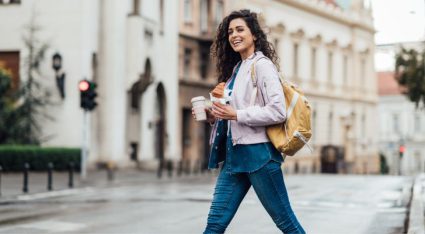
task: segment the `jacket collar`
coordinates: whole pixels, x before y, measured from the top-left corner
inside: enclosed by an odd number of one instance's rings
[[[259,57],[264,56],[262,52],[260,51],[255,51],[254,53],[244,60],[242,60],[243,62],[248,61],[255,59],[255,58],[261,56]]]

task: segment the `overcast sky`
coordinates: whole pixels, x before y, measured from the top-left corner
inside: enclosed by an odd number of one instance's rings
[[[425,0],[372,0],[372,3],[375,27],[377,31],[375,35],[375,40],[376,44],[385,44],[389,43],[410,41],[423,40],[425,36]]]

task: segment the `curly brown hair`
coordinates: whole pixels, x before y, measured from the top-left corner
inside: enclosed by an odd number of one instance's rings
[[[278,69],[279,69],[278,59],[279,59],[272,44],[267,39],[266,35],[260,26],[257,18],[257,14],[246,9],[234,11],[224,18],[218,27],[215,39],[211,47],[211,55],[216,61],[216,67],[218,75],[218,82],[227,81],[231,76],[234,66],[242,59],[239,53],[234,51],[228,40],[228,28],[230,23],[233,19],[240,18],[244,20],[249,28],[252,34],[256,39],[254,43],[255,47],[255,51],[260,51],[273,62]]]

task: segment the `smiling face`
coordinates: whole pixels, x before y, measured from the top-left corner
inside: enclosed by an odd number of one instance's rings
[[[255,38],[252,34],[251,31],[244,20],[241,18],[237,18],[230,21],[228,31],[228,39],[230,44],[234,51],[240,53],[240,54],[243,60],[244,59],[251,55],[255,51],[255,47],[254,42]]]

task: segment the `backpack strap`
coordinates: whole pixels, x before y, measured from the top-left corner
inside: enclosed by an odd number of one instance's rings
[[[254,89],[251,95],[250,104],[250,106],[252,106],[254,105],[257,94],[257,82],[255,72],[256,72],[255,67],[257,61],[255,60],[251,66],[251,80],[253,85],[253,89]]]
[[[257,85],[256,72],[255,66],[256,64],[260,59],[266,58],[268,57],[261,57],[255,60],[254,60],[251,66],[251,79],[254,89],[251,95],[250,104],[250,106],[253,106],[255,103],[256,98],[258,91]]]
[[[300,96],[298,92],[294,92],[294,94],[291,101],[289,108],[288,106],[287,115],[287,119],[289,119],[297,102],[299,97]]]

